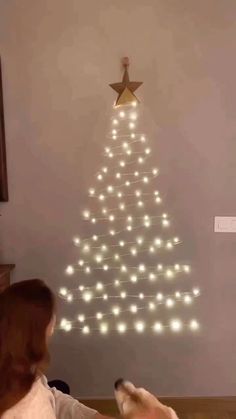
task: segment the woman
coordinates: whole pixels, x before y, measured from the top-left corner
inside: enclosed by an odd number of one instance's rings
[[[55,302],[54,295],[44,282],[38,279],[33,279],[13,284],[0,295],[0,418],[5,419],[103,419],[106,418],[93,410],[83,405],[71,397],[62,393],[58,390],[49,388],[44,373],[49,361],[47,343],[49,338],[53,333],[56,318],[55,313]],[[145,410],[145,418],[156,419],[168,419],[172,417],[168,415],[162,416],[158,410],[153,417],[153,405],[147,402]],[[134,415],[130,411],[128,417],[133,419],[137,416],[137,408]],[[125,417],[127,412],[122,412]]]
[[[93,410],[81,404],[76,400],[54,389],[49,388],[44,374],[49,358],[47,343],[48,339],[53,333],[55,322],[55,302],[53,294],[43,281],[37,279],[33,279],[13,284],[0,295],[0,418],[5,419],[54,419],[59,418],[72,419],[76,418],[87,419],[93,418],[102,419],[103,417]]]

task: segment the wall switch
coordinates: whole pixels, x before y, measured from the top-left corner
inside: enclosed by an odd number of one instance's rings
[[[215,217],[214,230],[215,232],[226,233],[236,233],[236,215],[235,217],[227,216],[217,216]]]

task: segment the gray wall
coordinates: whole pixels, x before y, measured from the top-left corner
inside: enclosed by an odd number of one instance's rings
[[[196,279],[204,292],[198,304],[199,317],[203,325],[201,334],[195,337],[187,335],[163,337],[109,337],[105,339],[79,337],[78,333],[57,334],[52,345],[52,363],[50,377],[61,377],[70,382],[74,394],[85,396],[111,396],[113,380],[120,376],[124,376],[163,395],[234,395],[236,390],[235,259],[236,235],[217,235],[213,233],[213,215],[235,215],[236,205],[235,189],[236,149],[235,133],[236,125],[235,111],[236,107],[235,83],[236,65],[236,0],[129,0],[123,1],[101,0],[97,1],[61,0],[0,0],[0,35],[3,75],[9,178],[10,203],[1,205],[1,261],[16,263],[15,280],[38,276],[46,278],[55,290],[66,282],[63,274],[64,266],[77,256],[70,240],[74,234],[83,230],[80,213],[87,201],[86,191],[93,179],[94,167],[98,168],[110,111],[115,95],[106,87],[109,82],[118,81],[121,75],[118,67],[120,57],[129,54],[133,63],[131,75],[146,82],[140,92],[146,116],[146,127],[151,135],[156,159],[162,172],[161,187],[165,194],[168,211],[175,216],[175,224],[185,242],[185,251],[195,268]]]

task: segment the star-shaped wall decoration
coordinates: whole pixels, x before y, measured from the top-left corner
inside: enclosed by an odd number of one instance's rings
[[[118,106],[130,104],[134,102],[138,102],[138,100],[134,93],[143,83],[141,82],[133,82],[129,80],[129,76],[128,71],[129,61],[127,57],[123,58],[124,73],[122,81],[123,82],[110,84],[110,87],[118,93],[118,97],[116,101],[115,106]]]

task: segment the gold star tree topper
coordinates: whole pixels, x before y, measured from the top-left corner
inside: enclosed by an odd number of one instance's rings
[[[118,97],[115,103],[115,106],[127,105],[132,103],[135,102],[139,102],[137,98],[134,93],[143,83],[141,82],[133,82],[129,80],[129,75],[128,71],[129,63],[129,58],[125,56],[122,60],[122,64],[124,69],[124,72],[122,81],[123,82],[110,84],[110,87],[118,93]]]

